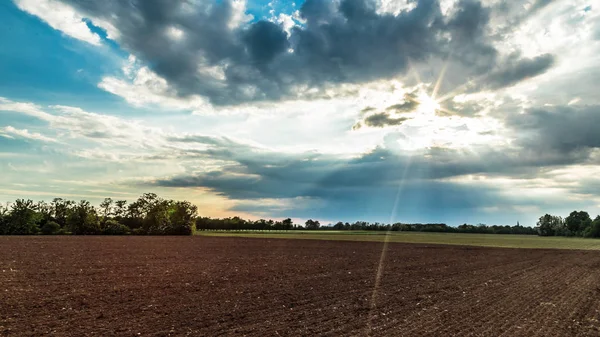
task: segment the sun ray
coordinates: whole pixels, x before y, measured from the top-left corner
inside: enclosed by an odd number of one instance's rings
[[[377,305],[377,297],[383,273],[389,242],[391,228],[387,231],[386,231],[379,260],[375,277],[375,282],[371,296],[370,305],[366,335],[370,336],[372,328],[372,323],[374,316],[374,311]],[[402,176],[399,182],[393,207],[390,216],[389,223],[392,225],[396,216],[401,193],[403,189],[407,174],[412,163],[413,155],[409,154],[407,162],[406,162]]]
[[[449,57],[444,63],[432,92],[433,93],[429,96],[434,100],[435,100],[442,83],[449,64]]]
[[[413,65],[411,60],[409,59],[411,58],[406,57],[407,62],[408,66],[409,72],[414,78],[417,82],[418,83],[422,83],[421,78],[419,74]]]

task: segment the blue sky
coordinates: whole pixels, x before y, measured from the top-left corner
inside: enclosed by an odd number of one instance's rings
[[[385,0],[285,1],[247,0],[143,2],[56,0],[13,0],[0,3],[0,193],[4,202],[18,198],[47,199],[61,197],[99,202],[104,197],[132,200],[145,191],[196,203],[202,215],[314,219],[324,222],[349,221],[478,223],[534,225],[537,218],[547,212],[564,216],[576,208],[599,214],[600,133],[594,128],[600,121],[600,99],[595,91],[600,80],[600,13],[589,1],[420,0],[404,2]]]

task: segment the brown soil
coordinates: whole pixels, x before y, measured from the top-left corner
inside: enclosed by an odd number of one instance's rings
[[[0,237],[0,336],[36,336],[50,334],[61,336],[117,336],[244,335],[267,336],[285,335],[462,336],[547,336],[600,335],[600,253],[582,251],[503,249],[425,245],[389,244],[379,283],[376,279],[382,248],[382,243],[295,240],[189,237]]]

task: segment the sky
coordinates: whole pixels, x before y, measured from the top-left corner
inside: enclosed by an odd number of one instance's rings
[[[202,216],[221,217],[317,219],[324,223],[343,221],[476,223],[533,225],[545,213],[567,216],[572,210],[586,210],[594,217],[600,210],[600,5],[590,0],[406,0],[130,0],[1,0],[0,6],[0,202],[23,198],[47,200],[57,197],[98,202],[107,197],[132,201],[145,192],[196,203]]]

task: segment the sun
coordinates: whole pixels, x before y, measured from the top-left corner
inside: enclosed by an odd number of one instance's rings
[[[424,93],[421,93],[418,98],[419,104],[419,111],[424,114],[427,115],[435,115],[436,111],[440,110],[440,104],[434,99],[430,96]]]

